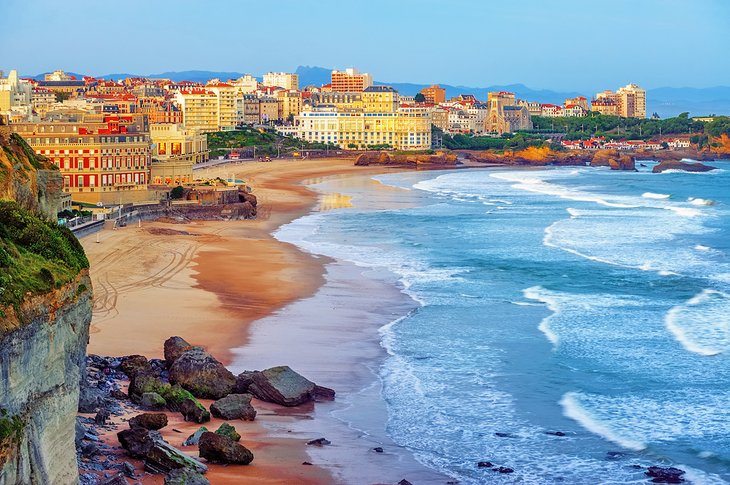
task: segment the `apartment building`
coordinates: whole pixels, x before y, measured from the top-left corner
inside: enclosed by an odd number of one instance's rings
[[[174,100],[182,112],[183,122],[186,128],[200,132],[212,132],[219,131],[219,120],[218,115],[219,97],[213,92],[204,88],[192,88],[190,89],[181,89],[175,95]]]
[[[424,96],[426,103],[435,104],[439,104],[445,102],[446,98],[446,90],[438,85],[433,85],[429,87],[423,89],[419,92]]]
[[[206,89],[216,95],[217,101],[218,131],[223,131],[235,129],[237,122],[236,103],[237,89],[230,84],[224,83],[215,83],[206,85]]]
[[[263,84],[267,86],[275,86],[290,90],[297,91],[299,88],[299,74],[279,72],[270,72],[263,75]]]
[[[373,80],[371,75],[367,73],[360,73],[357,69],[349,68],[344,71],[333,70],[331,74],[331,90],[339,92],[361,92],[372,85],[373,85]]]

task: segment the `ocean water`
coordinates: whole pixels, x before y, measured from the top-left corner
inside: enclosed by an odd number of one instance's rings
[[[635,173],[576,167],[539,170],[466,170],[389,174],[375,177],[384,190],[350,190],[354,207],[311,214],[280,229],[276,236],[314,253],[396,274],[401,289],[418,304],[417,309],[379,329],[387,356],[378,370],[388,411],[387,434],[424,464],[464,483],[646,483],[643,467],[668,464],[684,469],[691,483],[726,483],[730,478],[730,163],[716,162],[721,169],[701,174],[674,172],[651,174],[652,162]],[[515,469],[507,476],[477,466],[480,460]],[[342,190],[336,181],[316,185],[322,191]]]

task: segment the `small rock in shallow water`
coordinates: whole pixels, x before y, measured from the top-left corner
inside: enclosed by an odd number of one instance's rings
[[[546,434],[554,436],[562,437],[567,435],[565,433],[561,431],[557,431],[553,432],[551,431],[547,431]]]
[[[313,445],[320,446],[327,445],[331,444],[331,442],[325,438],[320,438],[312,440],[311,440],[307,442],[307,445]]]
[[[686,479],[682,478],[686,471],[672,467],[664,467],[652,466],[644,473],[651,478],[653,483],[666,483],[673,484],[684,483]]]
[[[377,452],[378,453],[383,453],[383,451],[384,451],[382,447],[376,447],[372,449],[374,450],[373,451]]]
[[[495,436],[499,437],[510,438],[514,438],[517,437],[509,433],[499,432],[494,432]]]
[[[412,483],[405,479],[401,479],[403,480],[399,481],[397,485],[412,485]]]
[[[481,468],[491,468],[494,466],[493,463],[492,463],[488,461],[481,461],[477,463],[477,466]]]
[[[513,473],[514,471],[513,469],[508,467],[501,466],[493,469],[494,471],[505,474]]]
[[[303,465],[310,465],[311,467],[312,463],[310,462],[309,462],[306,461],[301,464]]]

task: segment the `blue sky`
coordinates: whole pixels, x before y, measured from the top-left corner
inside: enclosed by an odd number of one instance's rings
[[[730,1],[722,0],[444,0],[312,0],[242,1],[226,0],[95,0],[0,0],[0,69],[18,69],[23,76],[58,69],[97,75],[122,72],[148,74],[167,71],[204,70],[247,72],[258,75],[270,70],[292,71],[299,65],[344,68],[354,66],[373,74],[376,80],[388,82],[444,83],[471,86],[522,83],[534,88],[591,91],[635,82],[647,88],[667,86],[707,87],[730,84]]]

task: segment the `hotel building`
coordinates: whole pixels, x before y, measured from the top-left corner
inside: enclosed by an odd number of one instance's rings
[[[207,135],[187,129],[180,124],[162,123],[160,124],[150,124],[150,140],[152,144],[152,160],[150,166],[150,184],[174,186],[192,183],[193,179],[193,164],[208,161],[209,153],[207,142]]]
[[[147,187],[149,175],[150,147],[148,134],[143,131],[144,120],[134,116],[87,115],[80,121],[62,121],[31,123],[20,123],[11,125],[12,130],[22,136],[36,153],[49,159],[59,168],[63,178],[63,191],[70,194],[74,201],[94,204],[101,203],[113,204],[145,201],[148,197]]]
[[[296,129],[295,134],[298,138],[311,142],[328,143],[337,145],[344,149],[361,149],[379,145],[385,145],[402,150],[423,150],[431,148],[431,114],[426,107],[401,107],[392,112],[373,113],[358,111],[340,111],[333,107],[320,107],[303,111],[295,120]]]

